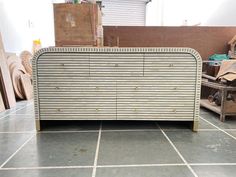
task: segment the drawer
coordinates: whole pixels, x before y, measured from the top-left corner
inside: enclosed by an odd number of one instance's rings
[[[41,108],[40,111],[40,119],[43,120],[48,120],[59,119],[66,120],[70,119],[85,120],[94,119],[92,120],[114,119],[112,120],[116,119],[116,108],[114,107],[107,107],[105,108],[101,106],[93,107],[93,109],[91,105],[90,104],[90,108],[88,108],[88,104],[87,106],[75,108],[65,108],[67,107],[61,108]]]
[[[92,55],[91,53],[90,58],[90,74],[93,78],[93,76],[100,77],[98,76],[109,77],[114,76],[112,77],[135,76],[143,76],[143,54],[136,54],[132,55],[128,54],[102,54]]]
[[[179,100],[190,100],[194,99],[195,93],[195,87],[191,85],[181,85],[181,83],[170,85],[169,86],[155,83],[155,81],[151,81],[147,82],[147,81],[142,82],[142,80],[136,80],[132,81],[118,81],[117,84],[117,97],[118,101],[122,101],[122,99],[130,99],[131,102],[134,99],[138,100],[144,98],[152,100],[154,99],[159,100],[166,100],[170,101]]]
[[[47,114],[43,114],[41,115],[40,116],[40,120],[116,120],[116,115],[114,114],[109,115],[105,114],[101,115],[80,115],[72,114],[74,115],[63,114],[57,115]]]
[[[50,115],[50,114],[54,115],[58,115],[62,114],[67,115],[103,115],[107,114],[108,115],[117,113],[115,108],[108,108],[100,107],[88,108],[84,107],[82,108],[76,108],[78,109],[70,108],[41,108],[40,113],[42,115],[46,114]]]
[[[117,120],[169,120],[178,121],[176,120],[185,121],[193,121],[193,114],[182,114],[184,113],[178,114],[169,114],[171,113],[163,114],[160,113],[156,114],[127,114],[123,114],[119,113],[118,115],[117,113]]]
[[[156,55],[150,54],[145,54],[144,71],[144,76],[162,76],[169,77],[167,76],[174,77],[178,76],[181,77],[189,77],[193,78],[196,74],[196,62],[193,56],[189,54],[178,54],[172,55],[166,54],[160,54]]]
[[[72,98],[82,99],[91,98],[89,99],[94,98],[94,99],[99,98],[111,98],[115,99],[116,97],[116,82],[109,82],[98,80],[86,79],[88,80],[78,80],[77,82],[73,82],[73,81],[65,83],[61,82],[43,83],[38,87],[40,98],[57,98],[55,97],[62,98],[67,98],[65,97]]]
[[[163,106],[156,106],[148,107],[145,105],[142,106],[144,107],[127,107],[125,108],[122,104],[118,104],[120,105],[117,105],[117,114],[145,114],[143,115],[152,114],[180,114],[184,113],[189,114],[193,113],[192,111],[192,107],[190,107],[190,109],[187,107],[170,107],[166,108]]]
[[[45,54],[39,58],[37,67],[38,68],[37,73],[39,77],[43,76],[50,77],[54,77],[54,78],[66,76],[89,76],[89,55],[71,55],[73,56],[65,55],[55,55]]]

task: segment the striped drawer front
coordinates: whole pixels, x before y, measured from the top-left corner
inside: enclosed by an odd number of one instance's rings
[[[128,54],[104,54],[96,55],[98,54],[93,54],[91,55],[90,56],[90,76],[95,77],[102,77],[100,76],[109,77],[122,77],[133,76],[137,77],[139,76],[143,76],[143,65],[144,59],[143,54],[132,54],[134,55]]]
[[[73,54],[69,56],[64,54],[60,55],[50,54],[43,54],[38,61],[38,71],[37,73],[39,78],[48,77],[57,78],[64,77],[69,76],[67,77],[78,76],[89,76],[89,55],[85,55]]]
[[[138,80],[131,82],[129,80],[125,81],[117,81],[117,119],[158,119],[167,119],[168,117],[172,119],[185,119],[192,120],[193,118],[194,102],[193,102],[195,95],[195,89],[194,80],[187,85],[182,85],[180,81],[174,84],[169,86],[162,84],[164,82],[156,82],[153,80],[146,81]]]
[[[102,78],[94,80],[90,78],[86,77],[79,77],[75,75],[72,77],[66,77],[67,79],[61,75],[59,76],[54,76],[54,80],[52,77],[38,77],[38,91],[40,106],[40,116],[41,120],[68,119],[86,119],[116,119],[116,82],[109,81],[109,82],[103,80]]]
[[[91,120],[115,119],[126,120],[198,120],[201,77],[201,59],[199,55],[195,50],[186,48],[47,48],[39,51],[34,57],[33,61],[34,79],[35,111],[36,119],[47,120],[72,120],[76,119]]]
[[[169,54],[163,55],[165,54],[145,54],[144,65],[144,76],[162,76],[168,78],[182,77],[182,79],[187,78],[193,78],[196,74],[196,66],[197,64],[195,60],[193,60],[194,57],[190,54],[177,54],[173,55]]]

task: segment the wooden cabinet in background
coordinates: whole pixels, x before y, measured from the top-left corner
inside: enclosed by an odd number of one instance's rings
[[[96,4],[84,3],[86,4],[65,4],[54,4],[54,17],[55,39],[55,43],[56,47],[69,46],[103,46],[103,32],[100,7]]]

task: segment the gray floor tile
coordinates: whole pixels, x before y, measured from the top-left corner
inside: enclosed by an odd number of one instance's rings
[[[236,138],[236,131],[225,131],[227,132]]]
[[[191,129],[192,123],[193,122],[179,121],[159,121],[157,122],[159,126],[163,129]]]
[[[0,176],[3,177],[91,177],[92,173],[92,169],[41,169],[39,170],[0,170]]]
[[[11,159],[4,167],[27,167],[48,166],[68,166],[93,165],[95,153],[97,142],[98,133],[43,133],[39,134],[34,138]]]
[[[201,119],[199,121],[199,129],[213,129],[217,130],[217,128],[216,128],[210,124]]]
[[[144,132],[136,131],[138,132],[102,132],[99,152],[98,159],[98,165],[102,165],[133,164],[146,164],[167,163],[182,163],[182,161],[166,139],[161,132],[157,131],[153,132],[152,131]]]
[[[0,113],[0,120],[3,116],[4,117],[10,114],[13,114],[18,110],[23,108],[24,110],[25,105],[20,104],[19,106],[18,102],[15,107],[14,105],[14,107],[10,109],[6,109],[6,110]]]
[[[209,110],[205,108],[201,108],[200,111],[200,115],[209,114]]]
[[[5,119],[0,119],[0,132],[11,132],[28,131],[35,131],[35,123],[34,116],[28,115],[10,115],[4,118]]]
[[[31,103],[31,105],[27,106],[24,108],[12,113],[13,114],[28,114],[33,115],[34,113],[34,107]]]
[[[31,134],[13,134],[3,133],[5,134],[0,134],[0,165],[6,161],[18,148],[30,138]]]
[[[102,128],[104,130],[119,130],[136,129],[158,129],[158,128],[155,123],[155,121],[126,121],[118,120],[120,121],[115,120],[113,121],[103,121]]]
[[[6,111],[0,112],[0,120],[10,114],[11,110],[4,110]]]
[[[226,162],[232,163],[236,163],[236,141],[232,138],[222,132],[217,131],[209,132],[200,132],[196,133],[186,132],[179,132],[181,131],[176,132],[166,131],[166,133],[171,140],[183,156],[189,163],[228,163]]]
[[[191,177],[193,176],[188,168],[184,166],[174,166],[170,167],[142,167],[116,168],[98,168],[96,172],[96,177]]]
[[[192,167],[196,173],[199,177],[235,177],[236,175],[236,166],[192,166]]]
[[[165,130],[187,130],[185,129],[189,130],[192,130],[192,122],[182,121],[159,121],[158,123],[161,128]],[[199,120],[199,129],[216,129],[216,128],[202,120]]]
[[[77,121],[70,120],[72,121],[41,121],[41,127],[42,131],[81,131],[92,130],[96,130],[98,131],[100,127],[101,121],[81,121],[75,120]]]
[[[230,117],[226,118],[225,122],[221,122],[219,118],[219,115],[214,113],[210,113],[207,115],[205,115],[201,117],[207,120],[220,128],[225,129],[236,129],[236,118],[234,117]]]

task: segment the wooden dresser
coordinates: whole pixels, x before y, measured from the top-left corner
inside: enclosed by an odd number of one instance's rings
[[[201,74],[201,57],[194,49],[186,48],[74,48],[49,48],[41,49],[33,58],[34,82],[35,111],[37,130],[40,130],[40,121],[45,120],[162,120],[185,121],[193,121],[193,128],[196,132],[198,123],[200,98]]]

